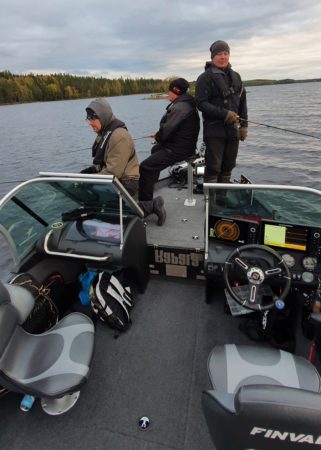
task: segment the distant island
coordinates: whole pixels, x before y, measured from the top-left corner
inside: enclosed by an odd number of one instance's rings
[[[168,99],[168,97],[167,93],[152,93],[154,94],[150,94],[148,97],[144,97],[143,100],[144,100],[148,99],[147,100],[164,99]]]
[[[76,76],[68,74],[36,75],[32,74],[24,75],[17,75],[7,71],[0,71],[0,105],[33,102],[63,100],[99,97],[105,97],[138,94],[153,94],[150,98],[163,98],[168,89],[169,82],[177,77],[172,77],[164,79],[152,79],[138,78],[134,79],[128,78],[109,79],[101,77],[99,78],[84,76]],[[261,79],[245,81],[244,86],[253,86],[296,83],[313,82],[320,82],[321,78],[317,79],[297,80],[290,79],[276,80],[269,80]],[[195,92],[195,81],[190,81],[190,92],[193,96]]]
[[[309,82],[320,82],[321,78],[316,78],[318,79],[306,79],[302,80],[286,79],[276,80],[262,79],[258,79],[246,81],[244,81],[244,85],[247,86],[271,85],[280,84],[304,83]]]

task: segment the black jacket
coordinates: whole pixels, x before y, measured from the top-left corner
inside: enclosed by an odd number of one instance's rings
[[[179,96],[167,106],[166,111],[160,122],[160,126],[155,138],[158,143],[163,147],[165,147],[177,154],[181,154],[183,159],[195,152],[200,126],[200,121],[194,98],[190,95],[186,93]]]
[[[247,111],[246,92],[239,74],[231,69],[230,65],[224,70],[218,68],[212,64],[208,64],[204,73],[199,76],[196,82],[196,93],[195,98],[198,109],[202,112],[203,120],[203,128],[204,138],[209,137],[218,137],[230,139],[240,139],[240,133],[234,124],[225,124],[224,120],[228,111],[231,110],[238,114],[241,118],[247,119]],[[247,128],[247,122],[241,120],[240,125]]]

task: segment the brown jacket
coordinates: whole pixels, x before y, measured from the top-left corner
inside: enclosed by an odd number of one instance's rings
[[[103,157],[105,167],[101,168],[99,173],[102,174],[114,175],[120,180],[139,179],[139,165],[137,156],[135,152],[134,144],[133,140],[124,125],[115,129],[110,136]],[[101,125],[101,129],[97,136],[93,146],[93,156],[95,155],[94,151],[101,139],[103,134],[108,128],[112,122],[116,119],[109,104],[105,99],[100,98],[91,102],[85,110],[89,109],[95,112],[99,118]]]
[[[139,166],[138,159],[136,154],[130,159],[135,150],[132,138],[126,129],[121,127],[115,129],[110,137],[105,151],[104,160],[106,166],[98,173],[106,175],[108,174],[115,175],[119,180],[132,179],[139,179]],[[96,137],[96,142],[101,139],[100,135]]]

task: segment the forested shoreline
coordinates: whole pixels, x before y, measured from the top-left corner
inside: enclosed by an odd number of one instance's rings
[[[32,74],[24,75],[15,75],[8,71],[2,71],[0,74],[0,105],[44,101],[64,100],[97,97],[105,97],[136,94],[159,93],[167,92],[169,81],[175,77],[165,79],[125,78],[112,79],[83,76],[78,76],[67,74],[37,75]],[[302,82],[321,81],[321,79],[305,80],[295,80],[288,79],[284,80],[253,80],[243,82],[247,86],[271,84],[280,84]],[[195,85],[195,81],[192,81],[190,90],[194,94]]]
[[[169,80],[139,78],[135,79],[121,78],[113,79],[77,76],[66,74],[38,75],[31,74],[25,75],[14,75],[7,71],[0,72],[0,104],[8,104],[32,102],[76,99],[98,97],[105,97],[136,94],[143,93],[166,92],[168,88]]]

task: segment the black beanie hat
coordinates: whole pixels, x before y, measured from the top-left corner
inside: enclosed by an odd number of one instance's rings
[[[91,118],[96,119],[100,117],[90,108],[88,107],[86,108],[87,118]]]
[[[180,95],[186,92],[189,87],[189,85],[188,81],[183,78],[179,78],[177,79],[172,81],[169,86],[169,91],[172,91],[174,94],[179,95]]]
[[[213,43],[210,48],[211,54],[211,58],[213,59],[215,55],[219,53],[219,52],[226,51],[229,53],[230,53],[230,49],[228,45],[225,41],[219,40]]]

